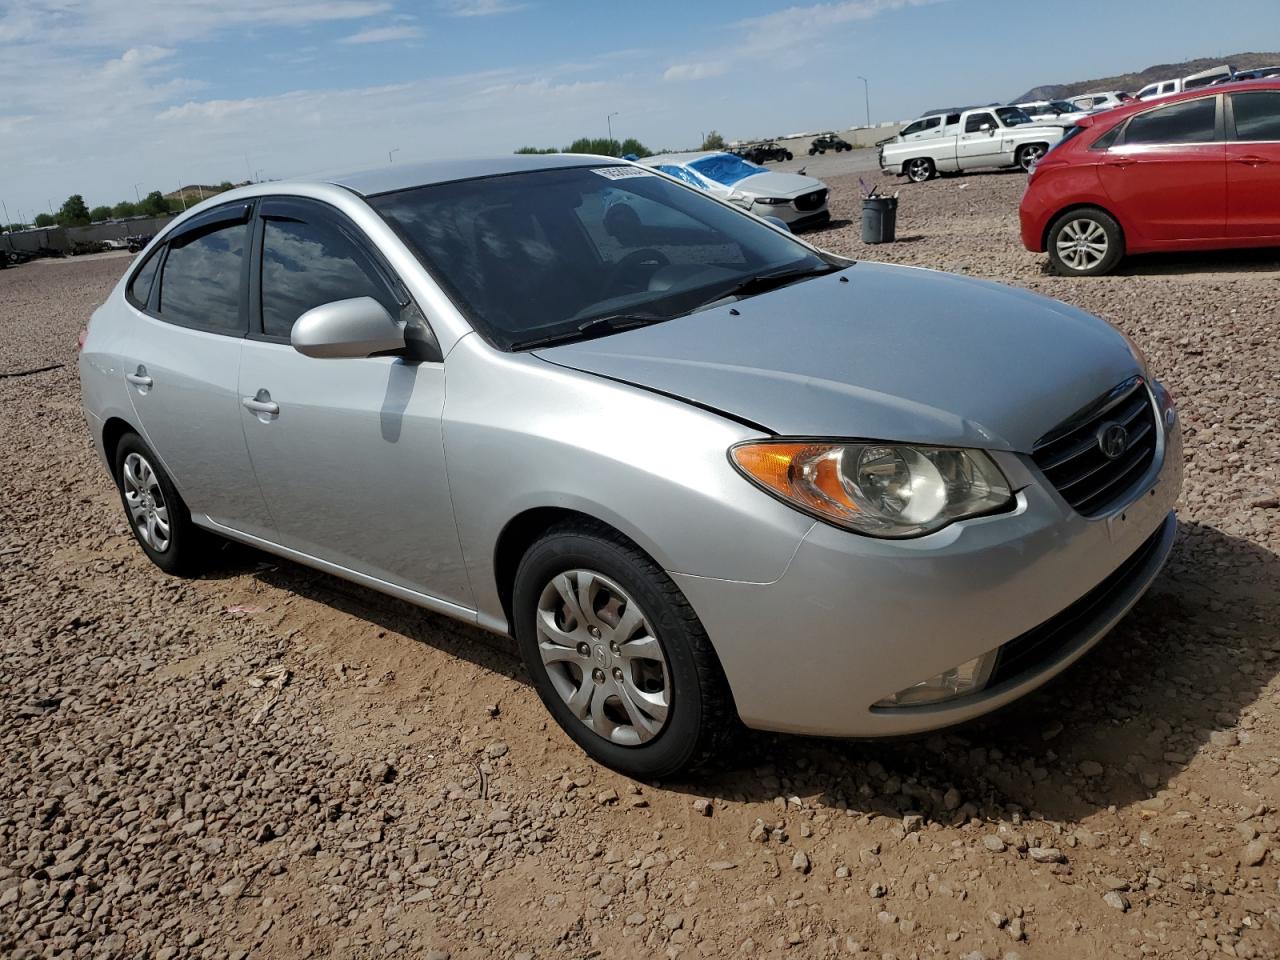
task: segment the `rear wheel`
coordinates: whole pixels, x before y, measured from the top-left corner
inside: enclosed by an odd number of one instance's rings
[[[793,153],[789,150],[785,152],[785,160],[789,161],[793,159]]]
[[[1049,229],[1047,246],[1051,265],[1058,274],[1065,276],[1096,276],[1110,273],[1124,256],[1124,238],[1118,223],[1108,214],[1096,208],[1087,208],[1068,212],[1057,219]]]
[[[709,760],[736,725],[727,684],[703,627],[676,585],[647,555],[611,529],[584,521],[555,526],[524,555],[516,574],[513,604],[516,637],[540,698],[567,734],[595,759],[627,775],[643,779],[664,778],[693,769]]]
[[[928,158],[916,158],[906,162],[905,171],[909,180],[916,183],[926,182],[934,176],[936,171],[933,161]]]
[[[128,433],[119,441],[115,456],[115,476],[130,527],[136,540],[153,563],[168,574],[190,576],[201,569],[206,536],[191,523],[189,511],[158,459],[142,439],[136,433]]]
[[[1048,145],[1038,143],[1025,145],[1019,149],[1016,160],[1019,166],[1025,171],[1029,173],[1040,159],[1048,152]]]

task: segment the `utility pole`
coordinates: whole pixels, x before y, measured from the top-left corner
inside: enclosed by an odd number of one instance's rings
[[[140,203],[139,183],[134,183],[135,194],[136,200]]]
[[[869,104],[869,84],[866,77],[860,76],[856,77],[864,82],[864,95],[866,115],[866,124],[868,128],[871,126],[871,118]]]
[[[10,221],[9,216],[7,209],[7,205],[0,201],[0,208],[3,208],[4,214],[4,224],[3,226],[7,229]]]
[[[400,148],[394,148],[388,151],[388,164],[391,164],[393,161],[393,155],[395,152],[399,152]]]
[[[608,142],[611,150],[613,142],[611,124],[612,117],[619,115],[618,112],[614,112],[607,115]]]
[[[185,199],[185,191],[182,186],[181,181],[178,181],[178,191],[182,204],[184,213],[186,211],[187,207]]]

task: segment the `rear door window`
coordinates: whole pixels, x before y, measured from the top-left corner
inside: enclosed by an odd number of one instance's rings
[[[248,227],[245,222],[233,222],[199,234],[192,239],[181,236],[170,242],[161,275],[158,311],[163,320],[216,333],[243,335],[246,328],[245,315],[242,309],[242,272]]]
[[[1235,125],[1235,139],[1239,141],[1280,141],[1280,92],[1272,91],[1253,92],[1232,94],[1231,99]]]
[[[1134,116],[1130,120],[1125,132],[1125,144],[1176,144],[1213,142],[1216,138],[1216,97],[1206,97],[1200,99],[1176,103]]]
[[[261,307],[263,335],[287,340],[296,320],[310,309],[330,302],[360,297],[370,297],[380,302],[392,317],[399,317],[400,306],[387,284],[373,266],[368,255],[337,225],[319,217],[307,221],[269,218],[264,220],[261,283]]]

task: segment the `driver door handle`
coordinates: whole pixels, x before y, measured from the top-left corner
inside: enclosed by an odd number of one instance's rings
[[[1268,158],[1254,155],[1246,155],[1233,158],[1235,162],[1240,163],[1247,164],[1251,166],[1257,166],[1265,164],[1269,162]]]
[[[1134,159],[1129,157],[1116,157],[1105,161],[1106,165],[1117,167],[1123,169],[1138,162]]]
[[[242,405],[247,409],[257,414],[262,414],[274,416],[279,414],[280,410],[278,403],[271,400],[269,392],[265,389],[260,389],[254,397],[242,397]]]

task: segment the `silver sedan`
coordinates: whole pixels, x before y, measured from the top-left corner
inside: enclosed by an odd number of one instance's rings
[[[198,572],[212,536],[240,541],[516,639],[541,698],[569,735],[596,759],[636,777],[668,777],[715,756],[738,722],[760,729],[858,737],[925,731],[980,715],[1031,691],[1078,659],[1119,620],[1155,578],[1171,547],[1182,466],[1175,404],[1126,337],[1088,314],[1019,290],[935,272],[840,259],[655,170],[603,157],[546,156],[402,166],[324,182],[264,183],[217,196],[179,218],[149,244],[91,320],[80,357],[84,414],[141,549],[168,574]]]

